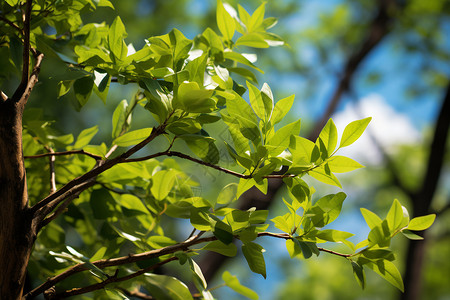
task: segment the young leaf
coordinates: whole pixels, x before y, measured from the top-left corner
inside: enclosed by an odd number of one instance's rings
[[[361,208],[360,210],[364,218],[370,229],[372,229],[377,226],[381,225],[382,221],[382,219],[380,218],[374,213],[364,208]]]
[[[166,198],[171,190],[175,183],[176,175],[176,173],[169,170],[161,170],[154,174],[152,178],[152,185],[150,190],[153,196],[158,200],[162,200]]]
[[[184,140],[188,146],[190,150],[194,153],[204,161],[213,164],[217,164],[220,158],[219,151],[217,147],[213,138],[199,135],[181,135],[180,138]]]
[[[144,287],[149,291],[154,298],[159,299],[184,300],[193,300],[192,296],[187,286],[176,278],[164,275],[160,275],[149,273],[145,273],[144,283]]]
[[[238,185],[235,183],[230,183],[221,190],[217,198],[216,203],[219,204],[226,205],[236,200],[237,200],[237,191]]]
[[[337,143],[338,136],[337,129],[331,117],[323,128],[318,138],[322,140],[329,155],[331,155],[334,151],[336,147]]]
[[[113,141],[113,144],[117,145],[121,147],[126,147],[138,144],[139,143],[146,139],[151,133],[152,132],[152,128],[143,128],[137,130],[131,131],[121,136],[120,136]]]
[[[207,288],[207,283],[204,277],[201,269],[197,263],[191,258],[188,258],[189,263],[192,271],[193,272],[195,277],[199,283],[200,283],[202,288],[205,289]]]
[[[345,127],[341,140],[340,144],[340,148],[349,146],[350,145],[356,141],[362,134],[371,120],[373,118],[369,117],[367,118],[351,122]]]
[[[96,125],[92,127],[84,130],[79,134],[75,143],[74,146],[75,149],[80,149],[84,147],[89,144],[92,139],[98,131],[98,125]]]
[[[324,165],[326,166],[321,166],[308,171],[308,174],[312,177],[322,182],[327,184],[336,186],[340,188],[342,188],[342,186],[339,181],[337,177],[332,173],[331,174],[330,167],[326,168],[327,164]]]
[[[236,26],[235,21],[232,16],[228,13],[223,4],[221,0],[217,0],[217,8],[216,15],[218,27],[223,36],[225,40],[231,40],[234,34]]]
[[[113,138],[117,138],[124,130],[126,130],[127,125],[129,125],[129,120],[131,120],[130,116],[127,117],[127,110],[128,104],[127,100],[123,99],[119,104],[114,111],[113,116],[112,123],[113,127],[112,132],[112,136]]]
[[[219,240],[217,240],[209,243],[201,249],[215,252],[221,254],[225,256],[232,257],[236,256],[237,252],[237,248],[235,244],[234,243],[226,244],[225,244]]]
[[[359,168],[363,168],[365,166],[363,166],[357,162],[350,158],[343,156],[333,156],[328,160],[328,164],[330,168],[330,170],[334,173],[343,173],[352,171]]]
[[[108,37],[109,49],[114,57],[119,60],[123,60],[127,57],[128,49],[125,43],[124,38],[127,36],[124,25],[121,20],[121,19],[118,15],[114,20],[109,30]]]
[[[280,122],[285,116],[288,113],[292,106],[294,101],[295,95],[290,96],[282,99],[278,101],[275,105],[272,116],[271,121],[272,124],[276,124]]]
[[[388,213],[386,218],[391,234],[395,233],[398,230],[407,226],[409,222],[409,216],[407,210],[400,203],[397,199],[395,199]]]
[[[435,214],[431,214],[429,215],[423,216],[414,218],[410,221],[407,227],[408,230],[419,231],[424,230],[428,228],[433,224],[436,217],[436,215]]]
[[[362,266],[361,266],[356,262],[352,260],[351,263],[353,271],[354,276],[358,283],[361,287],[363,290],[365,287],[365,273]]]
[[[74,81],[73,87],[74,93],[75,91],[75,96],[81,106],[81,107],[85,105],[91,96],[94,84],[94,80],[92,76],[87,76],[78,79]]]
[[[404,287],[402,278],[400,273],[396,267],[393,263],[387,260],[379,260],[375,263],[370,262],[365,264],[368,267],[378,274],[383,278],[401,291],[404,292]]]
[[[222,278],[227,286],[236,292],[250,299],[256,300],[259,299],[258,295],[252,290],[240,284],[240,283],[236,276],[231,275],[228,271],[226,271],[222,274]]]
[[[242,251],[247,262],[251,270],[255,273],[260,274],[265,278],[266,278],[266,270],[264,257],[262,253],[264,251],[263,247],[258,244],[251,242],[242,245]]]
[[[331,194],[323,197],[318,200],[306,213],[310,218],[315,227],[323,227],[328,224],[335,220],[339,216],[342,206],[343,202],[346,197],[346,193],[340,192],[336,194]]]
[[[216,106],[216,102],[211,98],[214,92],[213,90],[202,90],[196,82],[190,82],[188,83],[184,82],[179,85],[178,91],[178,102],[181,108],[187,112],[196,113],[208,113],[214,110]]]
[[[268,140],[266,146],[271,156],[276,156],[282,153],[289,146],[290,140],[291,135],[295,136],[299,134],[301,125],[301,120],[296,121],[291,123],[277,130],[273,136],[273,137]]]

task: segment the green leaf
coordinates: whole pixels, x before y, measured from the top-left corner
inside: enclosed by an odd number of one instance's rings
[[[291,231],[294,226],[293,220],[290,213],[289,215],[289,213],[282,216],[278,216],[270,220],[271,221],[273,222],[275,227],[286,233],[291,233]]]
[[[273,137],[268,140],[266,146],[269,151],[270,155],[276,156],[282,153],[288,147],[290,143],[290,139],[291,135],[295,136],[299,134],[301,125],[301,120],[296,121],[291,123],[277,130],[273,136]]]
[[[237,62],[250,67],[258,71],[263,74],[265,72],[256,66],[243,55],[239,53],[230,51],[226,51],[228,52],[224,52],[224,58],[227,59]]]
[[[188,258],[189,263],[192,271],[197,280],[201,285],[203,289],[206,289],[207,287],[207,283],[204,277],[201,269],[197,263],[191,258]]]
[[[128,104],[127,100],[123,99],[116,108],[113,114],[112,124],[113,126],[112,132],[112,136],[113,138],[117,138],[129,125],[131,120],[131,115],[127,117],[127,112]]]
[[[319,136],[319,139],[321,139],[325,145],[325,147],[329,155],[331,155],[334,151],[336,147],[337,143],[338,136],[337,129],[331,117],[323,128]]]
[[[350,158],[343,156],[333,156],[328,160],[328,164],[330,168],[330,170],[334,173],[343,173],[352,171],[359,168],[363,168],[365,166],[363,166],[357,162]]]
[[[355,235],[353,234],[348,232],[331,229],[325,229],[327,230],[322,230],[317,232],[315,235],[316,237],[321,239],[324,240],[332,242],[342,242]]]
[[[189,52],[192,47],[192,41],[186,38],[178,29],[174,28],[169,34],[170,43],[172,44],[173,52],[174,67],[174,71],[178,72],[182,69],[185,59],[189,56]],[[177,82],[182,82],[181,80]]]
[[[391,234],[389,228],[387,220],[383,220],[381,224],[376,226],[372,228],[368,235],[369,247],[377,245],[380,247],[389,247],[391,238]]]
[[[204,161],[208,163],[215,164],[219,163],[220,156],[219,151],[217,147],[213,138],[199,135],[182,135],[178,137],[183,139],[186,143],[191,151],[194,153]]]
[[[362,134],[365,130],[372,118],[370,117],[367,118],[351,122],[345,127],[341,140],[339,148],[340,147],[346,147],[350,145],[356,141]]]
[[[211,231],[212,226],[211,223],[213,220],[209,217],[208,213],[203,210],[199,209],[193,209],[191,210],[190,219],[191,225],[198,230],[203,231]]]
[[[164,275],[159,275],[148,273],[144,273],[144,286],[150,293],[153,297],[159,300],[193,300],[192,296],[187,286],[176,278]]]
[[[252,290],[240,284],[240,283],[236,276],[231,275],[228,271],[226,271],[222,274],[222,278],[227,286],[236,292],[250,299],[256,300],[259,299],[258,295]]]
[[[285,116],[288,113],[292,106],[294,101],[295,95],[290,96],[282,99],[278,101],[275,105],[272,116],[271,122],[272,124],[276,124],[280,122]]]
[[[379,260],[375,263],[370,262],[365,264],[368,267],[378,274],[383,278],[401,291],[404,292],[404,287],[401,275],[397,268],[396,267],[393,263],[387,260]]]
[[[429,215],[423,216],[414,218],[410,221],[407,227],[408,230],[419,231],[424,230],[428,228],[433,224],[436,217],[436,215],[435,214],[431,214]]]
[[[14,6],[18,4],[19,2],[19,0],[5,0],[7,4],[8,4],[13,7]]]
[[[190,82],[188,83],[184,82],[179,85],[178,91],[178,102],[181,108],[187,112],[196,113],[208,113],[212,111],[216,108],[216,103],[211,97],[215,91],[211,90],[201,90],[199,86],[196,82]]]
[[[74,146],[75,149],[80,149],[88,145],[92,139],[98,131],[98,125],[96,125],[92,127],[84,130],[79,134],[75,143]]]
[[[264,251],[263,247],[258,244],[251,242],[242,245],[242,251],[247,262],[251,270],[255,273],[260,274],[265,278],[266,278],[266,270],[264,257],[262,253]]]
[[[420,236],[408,230],[405,229],[400,232],[406,237],[411,240],[423,240],[423,237]]]
[[[304,242],[299,240],[295,238],[293,239],[292,239],[294,243],[298,245],[300,248],[304,258],[307,259],[311,257],[312,255],[312,251],[308,245]]]
[[[245,46],[257,48],[268,48],[269,44],[266,42],[261,34],[255,32],[253,33],[249,33],[242,36],[237,39],[235,43],[236,46]]]
[[[302,137],[298,136],[294,136],[291,140],[289,149],[293,156],[293,167],[300,165],[302,166],[311,164],[311,162],[315,162],[312,157],[314,148],[315,148],[315,144],[311,141]]]
[[[249,21],[248,20],[247,28],[249,32],[255,31],[261,29],[264,20],[265,8],[265,2],[258,7],[252,15]]]
[[[293,258],[303,253],[302,252],[300,245],[298,243],[294,242],[294,239],[287,239],[286,242],[286,248],[290,256],[290,258]]]
[[[312,170],[308,171],[308,174],[312,177],[322,182],[327,184],[336,186],[340,188],[342,188],[342,187],[339,181],[336,176],[332,173],[331,172],[329,166],[327,169],[327,163],[323,166],[317,167]]]
[[[170,170],[161,170],[154,174],[152,178],[152,185],[150,190],[153,196],[158,200],[162,200],[166,198],[175,184],[176,174],[176,173]]]
[[[73,87],[75,94],[75,96],[81,106],[81,107],[85,105],[89,99],[92,93],[92,91],[94,84],[94,80],[92,76],[87,76],[78,79],[74,81]]]
[[[372,229],[377,226],[381,225],[382,221],[382,219],[380,218],[374,213],[364,208],[361,208],[360,210],[364,218],[370,229]]]
[[[268,183],[267,179],[263,179],[261,182],[257,182],[254,178],[247,179],[241,178],[238,185],[236,198],[237,197],[238,198],[245,192],[254,186],[256,186],[262,193],[267,194],[268,184]]]
[[[340,192],[336,194],[332,194],[322,197],[304,214],[310,218],[315,227],[323,227],[328,224],[335,220],[339,216],[342,206],[343,202],[346,197],[346,193]]]
[[[360,266],[357,262],[353,261],[351,261],[351,263],[353,271],[354,276],[356,280],[363,290],[365,287],[365,273],[362,266]]]
[[[198,57],[188,63],[185,68],[189,72],[190,78],[189,76],[189,81],[194,82],[198,82],[199,86],[203,86],[204,84],[204,75],[206,67],[208,57],[206,53]]]
[[[217,198],[217,204],[227,205],[228,204],[237,200],[237,191],[238,185],[235,183],[231,183],[227,185],[226,185],[220,192]]]
[[[131,131],[121,136],[120,136],[113,141],[113,144],[117,145],[121,147],[126,147],[138,144],[144,140],[148,137],[149,137],[152,131],[152,128],[142,128],[144,129],[140,129],[132,131]]]
[[[395,233],[398,230],[403,228],[407,226],[409,222],[409,216],[407,210],[400,203],[397,199],[395,199],[388,213],[386,218],[391,234]]]
[[[218,27],[223,36],[225,40],[231,40],[234,34],[236,26],[235,21],[231,15],[227,12],[221,0],[217,0],[217,8],[216,15]]]
[[[124,39],[127,35],[124,25],[122,22],[121,17],[117,16],[110,27],[108,34],[108,41],[109,49],[114,57],[119,60],[123,60],[127,57],[128,49],[125,43]]]
[[[213,228],[213,233],[219,240],[228,245],[232,242],[234,237],[232,233],[232,229],[231,226],[214,216],[212,216],[215,222]]]
[[[103,189],[98,189],[93,191],[90,196],[90,206],[92,210],[94,218],[99,219],[106,219],[115,215],[116,210],[115,208],[116,204],[114,199],[111,195],[108,190],[101,188]]]
[[[233,243],[225,244],[219,240],[215,241],[212,241],[202,248],[202,250],[206,250],[215,252],[221,254],[225,256],[232,257],[236,256],[237,252],[237,248],[235,244]]]

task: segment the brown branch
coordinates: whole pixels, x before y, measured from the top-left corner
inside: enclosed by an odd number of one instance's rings
[[[21,99],[23,99],[23,96],[30,82],[29,80],[30,74],[29,75],[30,65],[30,28],[31,18],[32,4],[32,0],[27,0],[26,3],[25,10],[23,13],[23,26],[24,24],[23,33],[23,51],[22,60],[23,58],[22,65],[22,76],[21,81],[13,96],[13,99],[18,102]],[[28,97],[22,101],[27,101]]]
[[[40,154],[27,156],[24,156],[25,159],[32,159],[46,157],[51,157],[60,156],[77,154],[84,155],[88,156],[96,160],[102,160],[102,157],[98,155],[87,152],[83,150],[69,150],[71,151],[53,152]]]
[[[30,212],[34,213],[36,218],[38,218],[37,222],[41,222],[45,217],[48,214],[57,206],[67,198],[75,194],[80,193],[95,183],[95,179],[98,175],[111,168],[117,164],[122,162],[135,153],[140,150],[158,136],[165,133],[164,129],[166,125],[165,123],[153,129],[150,135],[144,140],[119,156],[112,159],[98,161],[95,167],[88,172],[72,180],[59,189],[59,190],[43,199],[30,208]]]
[[[92,264],[101,269],[108,267],[116,267],[121,265],[134,263],[159,257],[165,255],[174,253],[178,251],[186,251],[190,246],[217,240],[215,236],[200,238],[201,233],[188,239],[180,243],[138,254],[131,254],[122,257],[110,259],[105,259],[92,262]],[[90,269],[83,263],[74,266],[61,273],[60,274],[48,279],[47,281],[25,295],[25,298],[32,298],[48,289],[65,279],[75,274]],[[278,238],[288,240],[293,238],[285,233],[280,233],[263,232],[258,233],[258,237],[266,236]],[[347,257],[352,256],[349,254],[344,254],[322,248],[318,248],[320,251],[342,257]]]
[[[314,140],[318,137],[320,132],[336,109],[342,97],[348,90],[353,77],[360,65],[371,51],[378,45],[389,32],[390,28],[390,22],[392,19],[391,15],[391,10],[394,6],[393,0],[379,0],[379,8],[377,16],[372,20],[369,33],[359,49],[349,57],[346,64],[341,77],[328,105],[326,110],[319,121],[315,125],[309,136],[309,140]]]
[[[88,286],[81,288],[76,288],[57,294],[49,299],[61,299],[74,296],[79,295],[98,290],[103,289],[107,285],[111,283],[115,283],[129,280],[148,272],[153,270],[159,267],[172,261],[178,260],[178,257],[172,257],[156,264],[140,270],[134,273],[121,277],[117,277],[117,275],[112,276],[105,280],[99,283]]]
[[[23,34],[23,33],[22,29],[11,21],[6,18],[2,16],[0,16],[0,21],[2,21],[12,27],[18,31]]]

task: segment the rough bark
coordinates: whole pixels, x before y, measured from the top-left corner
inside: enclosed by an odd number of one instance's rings
[[[20,299],[22,295],[22,289],[25,281],[26,269],[33,244],[36,236],[34,230],[32,230],[32,219],[28,212],[27,199],[27,191],[26,176],[22,152],[22,116],[24,105],[22,101],[15,101],[11,98],[0,102],[0,223],[0,299]]]

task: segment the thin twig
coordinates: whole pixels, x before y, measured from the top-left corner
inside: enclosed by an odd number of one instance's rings
[[[167,151],[160,152],[150,155],[144,157],[127,159],[123,161],[123,163],[144,161],[161,156],[166,156],[173,157],[171,156],[182,158],[196,163],[202,165],[215,169],[224,173],[232,175],[236,177],[244,179],[248,179],[252,178],[252,175],[246,175],[227,169],[217,165],[212,164],[190,156],[180,152],[165,150]],[[295,177],[299,175],[294,174],[273,174],[269,175],[263,176],[263,178],[278,178]]]
[[[46,157],[62,156],[67,155],[72,155],[76,154],[85,155],[90,157],[96,160],[101,160],[102,158],[101,156],[91,153],[87,152],[83,150],[69,150],[71,151],[53,152],[40,154],[27,156],[24,156],[25,159],[32,159]]]
[[[50,186],[51,184],[50,190],[50,194],[53,194],[57,190],[56,186],[56,182],[55,163],[55,156],[53,155],[49,157],[50,173]],[[47,147],[50,152],[50,154],[53,153],[55,153],[53,149],[51,147]]]

